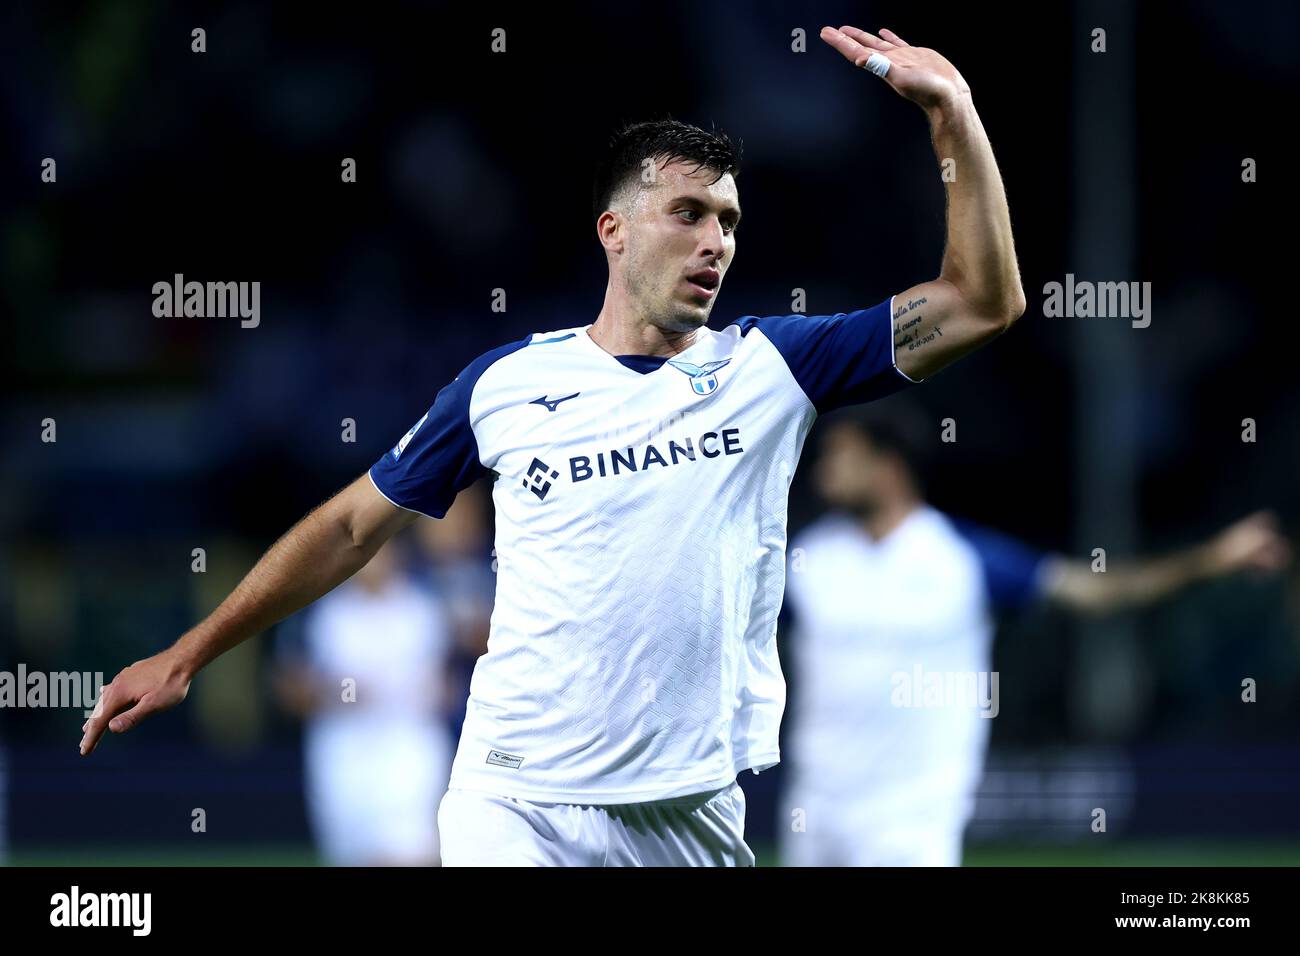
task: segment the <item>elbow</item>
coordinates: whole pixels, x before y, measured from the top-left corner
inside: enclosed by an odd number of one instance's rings
[[[1017,282],[1012,288],[1005,291],[983,309],[982,314],[986,316],[993,336],[999,335],[1008,330],[1026,312],[1027,302],[1022,286]]]
[[[328,526],[328,533],[334,542],[336,547],[350,554],[363,554],[372,549],[373,529],[362,520],[363,515],[354,498],[349,495],[350,488],[345,490],[321,506],[319,518]]]
[[[345,548],[351,552],[363,554],[369,550],[370,543],[364,530],[353,520],[349,519],[344,521],[341,529]]]
[[[1000,297],[998,308],[994,311],[995,321],[999,326],[999,331],[1006,331],[1025,313],[1027,306],[1027,300],[1022,286],[1018,279]]]
[[[1017,275],[1006,282],[988,284],[972,289],[954,283],[965,302],[967,314],[976,317],[987,330],[989,338],[995,337],[1008,330],[1027,310],[1027,298]]]
[[[1027,300],[1022,285],[1017,281],[1012,295],[1010,299],[1006,322],[1008,328],[1017,321],[1027,310]]]

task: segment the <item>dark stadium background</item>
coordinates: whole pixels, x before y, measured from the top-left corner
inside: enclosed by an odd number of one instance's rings
[[[1300,379],[1293,372],[1287,133],[1297,91],[1297,8],[1263,3],[952,4],[765,3],[315,6],[109,2],[7,9],[0,21],[4,199],[0,220],[6,401],[0,450],[0,670],[116,670],[165,646],[208,611],[283,529],[382,455],[473,356],[530,332],[591,322],[602,303],[606,272],[588,210],[592,157],[618,122],[665,115],[726,130],[745,144],[737,259],[714,311],[715,329],[739,315],[789,313],[792,288],[805,288],[810,314],[860,309],[937,274],[943,242],[943,197],[922,113],[867,73],[856,74],[816,37],[822,24],[885,27],[948,56],[968,80],[1006,181],[1029,311],[1007,337],[910,393],[933,416],[957,418],[959,441],[942,447],[930,498],[941,507],[1051,549],[1158,552],[1190,543],[1254,509],[1269,506],[1296,533]],[[1141,614],[1095,624],[1041,611],[1004,622],[995,650],[1003,690],[984,798],[968,837],[968,862],[1300,862],[1300,666],[1294,573],[1286,579],[1224,581]],[[297,729],[267,698],[264,637],[201,674],[184,706],[78,760],[79,711],[17,710],[0,713],[8,793],[1,812],[11,862],[310,862]],[[197,280],[261,281],[261,326],[243,330],[236,319],[155,319],[151,286],[178,273]],[[1066,277],[1153,283],[1153,323],[1043,317],[1043,288]],[[748,837],[770,863],[777,770],[741,781],[750,795]],[[1100,793],[1123,808],[1101,839],[1076,822]],[[792,532],[818,513],[803,475],[791,495]],[[208,809],[209,833],[189,832],[193,806]],[[190,573],[190,550],[207,548],[208,573]],[[1257,678],[1259,702],[1241,704],[1239,682]],[[42,158],[57,159],[58,183],[40,182]],[[1088,52],[1095,26],[1107,29],[1107,53]],[[192,28],[206,28],[208,53],[190,52]],[[356,158],[358,182],[340,183],[342,158]],[[57,419],[58,443],[39,441],[43,418]],[[507,53],[490,52],[492,28],[507,29]],[[1239,440],[1244,417],[1258,421],[1257,443]],[[342,418],[357,421],[357,442],[339,441]],[[1257,160],[1259,182],[1242,183],[1243,158]],[[806,30],[807,53],[791,52],[793,29]],[[494,288],[507,290],[507,311],[491,311]]]

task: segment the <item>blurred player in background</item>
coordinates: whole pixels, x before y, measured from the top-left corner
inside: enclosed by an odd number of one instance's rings
[[[445,665],[453,638],[448,609],[436,594],[405,574],[393,542],[388,543],[348,581],[302,614],[300,641],[294,640],[292,628],[281,642],[275,685],[283,706],[305,720],[305,772],[309,817],[322,857],[332,865],[434,865],[440,858],[435,814],[450,772],[451,744],[445,722],[447,695]]]
[[[423,515],[441,518],[458,493],[481,477],[492,476],[499,580],[488,651],[475,666],[466,718],[439,820],[444,863],[458,865],[753,865],[755,856],[744,840],[745,798],[736,774],[775,766],[786,691],[775,644],[784,578],[788,490],[806,436],[818,413],[875,400],[927,377],[1001,336],[1025,309],[1006,196],[993,153],[964,78],[943,56],[890,33],[826,27],[820,36],[839,54],[924,110],[937,160],[953,160],[962,174],[947,179],[947,243],[938,275],[863,308],[823,315],[744,315],[717,331],[707,326],[737,245],[739,148],[725,135],[668,119],[619,130],[598,162],[591,221],[609,272],[602,305],[593,320],[541,331],[483,353],[442,389],[423,417],[361,477],[290,530],[212,614],[165,651],[118,674],[83,728],[82,754],[91,754],[106,731],[122,732],[184,699],[195,674],[214,658],[347,580],[388,537]],[[910,216],[905,210],[831,194],[807,218],[857,216],[864,236],[883,236]],[[870,263],[869,239],[857,259]]]
[[[916,685],[917,675],[989,675],[994,611],[1045,601],[1082,613],[1098,614],[1149,605],[1190,585],[1243,570],[1279,571],[1289,559],[1288,547],[1265,514],[1251,515],[1202,544],[1160,558],[1111,563],[1103,573],[1092,571],[1090,562],[1047,553],[995,531],[947,516],[925,503],[921,478],[932,428],[917,410],[897,402],[842,411],[826,421],[817,448],[814,481],[821,496],[833,509],[795,537],[785,599],[792,625],[795,692],[786,734],[788,777],[777,820],[783,864],[796,866],[959,865],[963,834],[973,808],[994,713],[978,697],[941,706],[915,706],[925,689]]]
[[[441,520],[416,520],[415,531],[427,579],[446,606],[453,637],[446,666],[448,719],[453,741],[458,739],[463,722],[471,675],[477,659],[486,652],[496,583],[490,531],[490,499],[486,482],[476,482],[461,492]]]

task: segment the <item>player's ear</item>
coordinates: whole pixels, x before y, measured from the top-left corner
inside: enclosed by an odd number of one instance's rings
[[[601,219],[597,220],[597,233],[602,245],[608,252],[624,252],[628,245],[628,230],[632,224],[629,218],[627,209],[606,209],[601,215]]]
[[[620,214],[612,210],[605,210],[597,220],[597,233],[600,243],[610,252],[622,252],[624,219]]]

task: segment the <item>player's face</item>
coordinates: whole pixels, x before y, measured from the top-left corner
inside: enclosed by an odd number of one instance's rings
[[[675,161],[656,167],[656,182],[639,190],[628,223],[625,280],[629,295],[657,326],[674,331],[688,331],[705,325],[735,251],[735,228],[741,218],[735,179],[729,174],[711,183],[717,176],[716,170],[696,169],[689,163]]]
[[[882,470],[887,463],[862,433],[852,426],[837,425],[829,428],[820,441],[814,469],[814,479],[819,493],[830,506],[857,512],[870,511],[879,507],[882,488]]]

